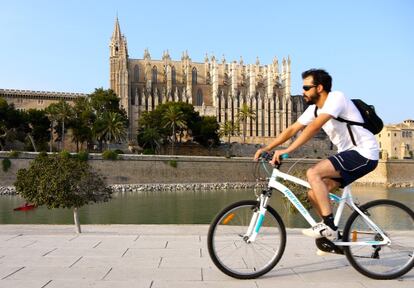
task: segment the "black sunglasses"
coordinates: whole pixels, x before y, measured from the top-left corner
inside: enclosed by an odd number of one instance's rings
[[[317,87],[317,85],[304,85],[303,88],[304,91],[308,91],[312,88]]]

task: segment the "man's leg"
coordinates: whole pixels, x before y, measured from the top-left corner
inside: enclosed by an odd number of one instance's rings
[[[307,170],[307,175],[311,188],[311,196],[317,207],[318,211],[323,220],[323,223],[318,223],[310,228],[302,230],[302,233],[308,236],[316,238],[327,237],[332,240],[338,237],[337,228],[334,223],[334,219],[330,203],[329,196],[330,189],[336,185],[334,182],[326,180],[329,178],[339,178],[340,174],[334,167],[330,161],[331,160],[326,159]]]
[[[332,189],[331,184],[333,188],[335,188],[334,184],[338,182],[332,180],[327,182],[327,178],[339,178],[340,176],[339,171],[336,171],[330,160],[326,159],[318,163],[314,166],[307,170],[307,177],[308,181],[312,188],[310,192],[311,201],[315,202],[317,205],[317,210],[321,217],[331,215],[332,211],[329,198],[329,193]]]
[[[322,213],[318,203],[315,195],[316,193],[317,192],[311,189],[308,192],[308,198],[319,216],[322,217]],[[334,180],[329,178],[327,178],[323,179],[324,182],[327,187],[328,191],[331,192],[337,188],[341,187],[340,186],[340,183]]]

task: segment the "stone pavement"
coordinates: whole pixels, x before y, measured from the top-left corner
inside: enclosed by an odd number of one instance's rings
[[[82,225],[83,234],[78,235],[74,233],[74,226],[66,225],[0,225],[0,287],[26,288],[79,287],[103,287],[176,288],[220,287],[227,288],[308,287],[312,288],[323,287],[371,288],[380,287],[414,287],[414,269],[399,280],[385,281],[372,280],[360,274],[349,265],[345,257],[337,255],[317,256],[313,240],[301,235],[298,229],[289,229],[286,250],[280,262],[272,271],[258,279],[250,280],[239,280],[226,276],[217,269],[209,258],[206,241],[208,225]]]

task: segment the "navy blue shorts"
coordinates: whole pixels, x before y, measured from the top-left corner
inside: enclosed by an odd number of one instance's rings
[[[341,178],[332,179],[341,183],[340,187],[342,188],[348,185],[372,171],[377,167],[378,160],[371,160],[364,157],[354,150],[348,150],[339,153],[328,158],[334,166],[336,170],[340,172]]]

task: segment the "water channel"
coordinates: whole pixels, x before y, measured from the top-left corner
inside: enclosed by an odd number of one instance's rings
[[[114,194],[110,202],[87,205],[80,209],[80,219],[82,224],[205,224],[210,223],[216,213],[228,204],[239,200],[255,198],[252,190],[224,190],[220,191],[179,191],[153,192],[145,191]],[[0,224],[73,224],[72,210],[66,209],[49,209],[41,207],[28,211],[14,211],[13,208],[23,205],[25,200],[18,196],[0,196]],[[353,191],[354,199],[361,203],[380,198],[394,199],[404,203],[414,210],[414,188],[354,187]],[[280,213],[287,227],[296,228],[308,226],[301,216],[288,213],[282,197],[276,193],[271,200],[270,204]]]

